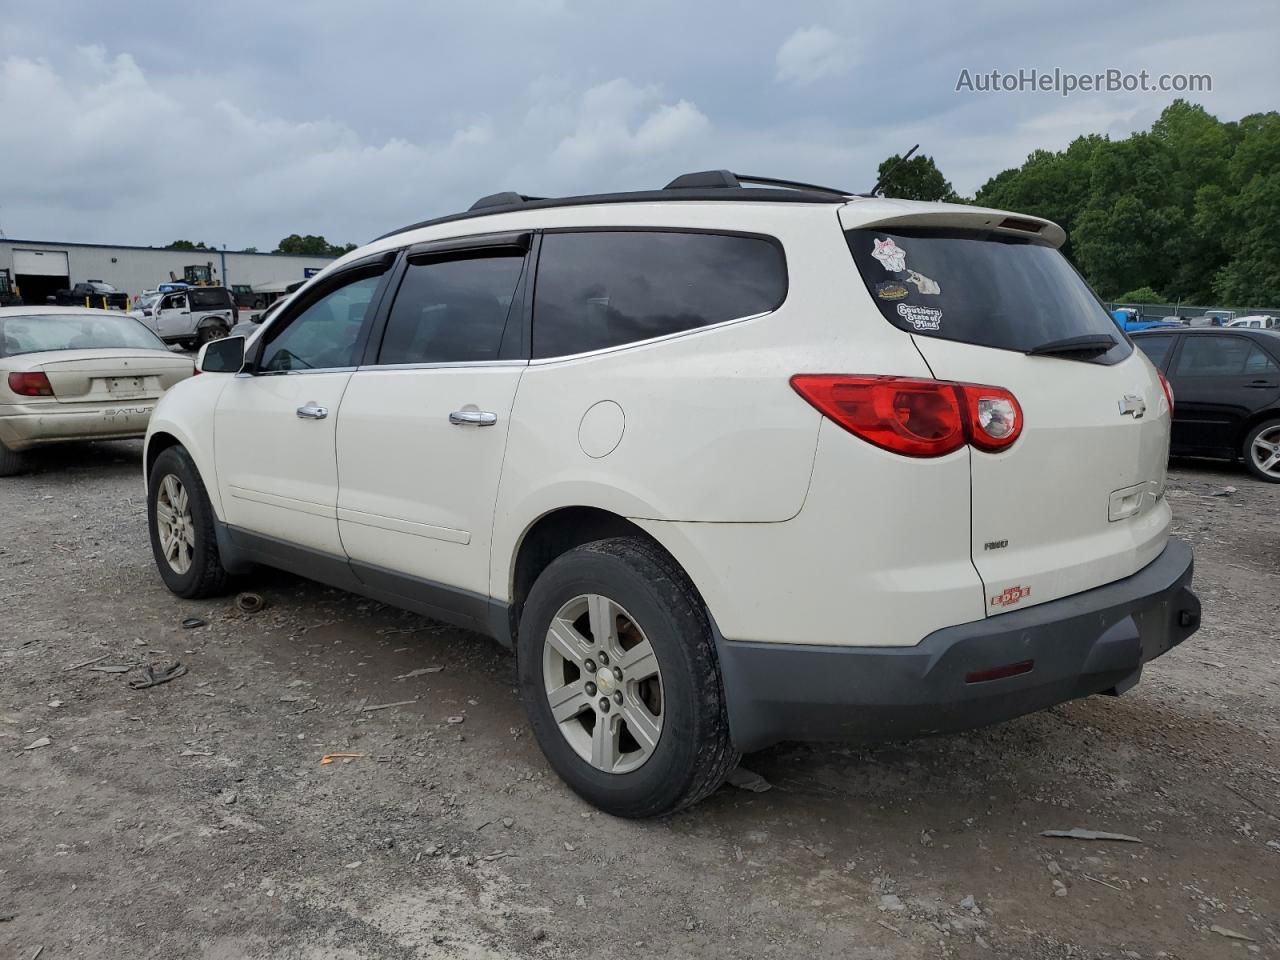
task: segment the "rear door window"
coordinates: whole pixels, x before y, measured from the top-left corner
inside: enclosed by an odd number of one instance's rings
[[[525,260],[523,253],[471,257],[467,259],[410,261],[392,307],[377,360],[378,364],[413,364],[496,361]]]
[[[542,239],[534,303],[532,350],[533,358],[566,356],[632,343],[769,312],[785,300],[788,279],[782,249],[776,241],[763,237],[701,233],[632,230],[623,231],[548,232]]]
[[[1242,337],[1209,334],[1186,337],[1177,364],[1177,375],[1183,377],[1200,377],[1233,376],[1256,373],[1268,373],[1276,370],[1276,365],[1266,353],[1250,341]]]
[[[1068,338],[1108,335],[1116,340],[1116,346],[1106,353],[1089,355],[1088,360],[1115,363],[1131,354],[1131,345],[1093,292],[1057,249],[1045,242],[988,231],[896,227],[891,230],[861,229],[845,231],[849,248],[869,293],[887,320],[908,333],[1021,352]]]

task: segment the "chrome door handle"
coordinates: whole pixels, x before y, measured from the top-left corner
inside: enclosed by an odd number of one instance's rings
[[[491,426],[496,424],[498,419],[496,413],[474,410],[462,410],[449,413],[449,423],[456,425]]]
[[[326,418],[328,414],[328,408],[312,402],[308,402],[296,410],[297,417],[304,419],[320,420]]]

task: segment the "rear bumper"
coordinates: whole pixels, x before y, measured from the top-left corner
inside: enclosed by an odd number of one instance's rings
[[[0,408],[0,440],[12,451],[22,451],[47,444],[78,440],[124,439],[144,436],[156,399],[126,400],[108,404],[68,404],[50,403]]]
[[[872,742],[963,730],[1002,721],[1072,699],[1103,692],[1122,692],[1138,681],[1144,663],[1167,652],[1195,632],[1200,622],[1200,603],[1190,589],[1193,570],[1192,550],[1184,541],[1172,540],[1150,565],[1123,580],[1023,610],[937,630],[913,647],[859,647],[737,642],[716,636],[734,743],[743,751],[757,750],[781,740],[845,740]],[[981,682],[966,682],[970,674],[1024,661],[1034,662],[1027,673]]]

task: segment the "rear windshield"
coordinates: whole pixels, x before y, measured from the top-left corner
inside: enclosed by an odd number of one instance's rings
[[[132,348],[167,350],[164,343],[140,322],[125,314],[114,315],[104,312],[96,314],[62,314],[0,317],[0,358],[39,352],[81,349]]]
[[[192,310],[220,308],[230,305],[231,300],[229,292],[223,288],[206,289],[198,288],[189,288],[188,293]]]
[[[897,327],[914,334],[1021,352],[1070,338],[1105,335],[1116,338],[1116,348],[1088,359],[1108,363],[1117,362],[1131,353],[1130,343],[1090,288],[1057,249],[1045,242],[984,231],[895,227],[892,231],[861,229],[846,231],[848,245],[866,286],[885,317]]]

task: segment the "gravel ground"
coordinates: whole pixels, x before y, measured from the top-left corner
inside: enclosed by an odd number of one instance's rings
[[[185,603],[166,592],[154,572],[146,536],[137,442],[59,449],[36,474],[0,482],[0,958],[88,958],[357,958],[602,956],[880,958],[1280,957],[1280,491],[1225,465],[1176,462],[1169,487],[1179,534],[1194,541],[1205,625],[1194,638],[1148,668],[1142,684],[1121,698],[1093,698],[975,733],[875,748],[789,744],[747,757],[743,765],[774,784],[765,794],[727,787],[696,808],[662,822],[628,823],[591,811],[549,773],[514,697],[513,660],[489,640],[282,574],[265,572],[242,584],[266,596],[268,608],[247,616],[229,599]],[[142,665],[176,660],[190,668],[186,676],[144,691],[130,688]],[[1076,827],[1132,834],[1141,843],[1045,839],[1040,831]],[[321,764],[330,752],[362,754]]]

